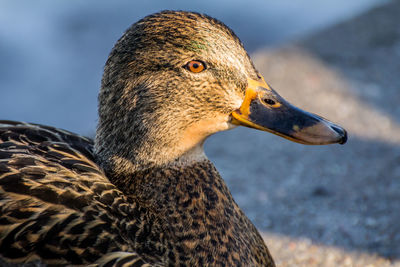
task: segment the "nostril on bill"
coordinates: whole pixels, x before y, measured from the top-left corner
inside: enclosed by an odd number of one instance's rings
[[[275,101],[269,98],[266,98],[262,99],[266,104],[270,105],[274,105],[277,103]]]

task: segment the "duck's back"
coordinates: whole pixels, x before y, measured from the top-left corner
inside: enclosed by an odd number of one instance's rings
[[[109,181],[93,160],[91,140],[69,132],[45,126],[7,121],[0,121],[0,261],[19,263],[35,260],[49,264],[84,264],[96,262],[103,264],[108,262],[137,263],[139,267],[146,263],[156,263],[159,257],[157,251],[152,244],[144,244],[140,249],[154,252],[150,256],[138,256],[135,246],[135,239],[149,235],[145,227],[140,227],[143,223],[152,219],[150,213],[136,205],[134,200],[127,197],[113,185]]]

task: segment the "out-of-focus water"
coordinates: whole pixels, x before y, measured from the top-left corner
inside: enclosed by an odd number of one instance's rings
[[[305,35],[356,15],[372,7],[387,2],[378,0],[301,0],[264,1],[260,0],[236,1],[231,0],[191,2],[178,0],[170,1],[159,0],[153,1],[107,1],[103,0],[35,1],[26,0],[14,1],[0,1],[0,119],[21,120],[52,125],[85,134],[94,134],[97,114],[97,95],[104,63],[114,43],[128,26],[143,16],[163,9],[186,10],[204,12],[223,21],[235,31],[250,52],[265,46],[273,46]]]

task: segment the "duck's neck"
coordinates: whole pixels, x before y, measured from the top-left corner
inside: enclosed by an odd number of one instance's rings
[[[240,262],[245,266],[274,266],[267,248],[257,230],[240,209],[233,199],[225,183],[212,163],[207,158],[199,161],[195,161],[190,164],[172,164],[167,166],[150,168],[135,172],[131,175],[122,177],[114,176],[109,177],[113,183],[147,210],[152,210],[155,217],[162,222],[163,229],[161,234],[174,245],[177,252],[176,257],[187,257],[191,259],[190,266],[212,266],[217,265],[237,266]]]
[[[158,209],[164,209],[168,206],[180,208],[187,210],[191,207],[204,208],[209,211],[211,207],[216,208],[222,208],[226,206],[237,206],[223,180],[214,166],[207,158],[203,157],[198,160],[188,161],[178,161],[162,167],[153,167],[135,171],[129,175],[110,175],[110,181],[126,194],[132,196],[141,202]]]

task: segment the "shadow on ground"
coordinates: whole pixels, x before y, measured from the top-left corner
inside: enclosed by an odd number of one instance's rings
[[[315,243],[342,248],[347,251],[360,251],[379,255],[397,262],[400,258],[400,135],[400,82],[398,76],[400,72],[400,2],[393,2],[286,47],[276,50],[260,50],[252,56],[256,65],[269,83],[288,100],[303,108],[322,115],[344,126],[349,132],[349,142],[343,146],[336,145],[320,147],[303,146],[260,132],[244,129],[239,129],[213,137],[206,145],[207,154],[216,164],[232,191],[236,200],[261,231],[277,233],[294,238],[306,238]],[[274,255],[279,260],[280,255]]]

